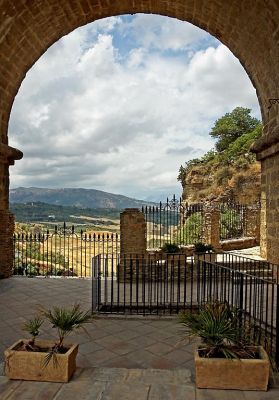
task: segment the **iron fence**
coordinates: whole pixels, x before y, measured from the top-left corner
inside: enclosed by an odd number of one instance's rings
[[[238,309],[239,323],[246,327],[246,334],[250,337],[250,341],[255,344],[263,345],[271,357],[272,362],[279,366],[279,334],[277,330],[279,326],[279,286],[273,277],[261,277],[262,272],[258,275],[252,274],[253,268],[248,272],[244,272],[246,267],[241,270],[217,263],[216,264],[203,262],[198,265],[201,276],[199,290],[200,290],[199,299],[202,303],[215,299],[225,302]]]
[[[203,210],[203,203],[198,203],[189,205],[183,202],[181,198],[178,201],[174,196],[170,201],[168,198],[166,203],[160,202],[158,206],[151,206],[142,208],[142,212],[144,213],[147,227],[147,248],[157,248],[162,247],[166,243],[175,243],[178,245],[184,245],[193,244],[202,240]]]
[[[204,256],[190,257],[180,254],[169,254],[164,257],[156,255],[144,256],[130,256],[108,261],[107,256],[99,255],[93,260],[92,303],[93,311],[101,313],[157,315],[174,314],[184,310],[198,310],[203,303],[216,299],[228,303],[239,310],[239,317],[240,323],[249,325],[251,340],[256,344],[262,344],[279,366],[279,334],[277,330],[279,322],[279,297],[278,270],[277,266],[264,262],[228,254],[211,255],[211,259]],[[107,265],[112,265],[111,269]]]
[[[14,235],[14,263],[13,268],[14,274],[32,276],[47,276],[51,275],[60,276],[68,276],[91,277],[92,273],[92,258],[99,254],[119,254],[120,238],[118,234],[95,234],[85,233],[81,230],[80,232],[76,232],[74,226],[68,228],[65,223],[62,227],[55,226],[54,232],[47,231],[46,233],[32,234],[23,233]]]
[[[197,203],[191,204],[183,202],[181,198],[179,200],[174,197],[170,200],[168,198],[166,203],[160,202],[158,206],[152,206],[141,208],[144,214],[147,227],[147,248],[152,249],[161,247],[166,243],[174,243],[178,245],[185,245],[194,244],[203,240],[204,232],[204,216],[206,211],[209,212],[210,204]],[[224,240],[235,239],[247,236],[247,229],[248,225],[247,214],[248,206],[231,201],[224,203],[219,203],[214,206],[220,213],[219,222],[220,240]],[[259,209],[259,204],[255,204]]]
[[[246,218],[248,206],[233,202],[229,202],[227,203],[223,203],[219,204],[220,216],[219,224],[220,232],[220,240],[236,239],[242,237],[247,236],[247,218]]]

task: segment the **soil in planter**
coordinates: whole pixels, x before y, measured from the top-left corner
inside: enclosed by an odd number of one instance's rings
[[[252,346],[244,348],[240,348],[236,346],[231,346],[233,347],[228,348],[235,353],[238,358],[245,359],[260,359],[260,355],[258,350],[257,348]],[[203,349],[198,349],[199,356],[203,358],[217,358],[224,359],[226,358],[224,354],[220,351],[216,350],[212,350],[212,348],[201,348]]]
[[[36,345],[36,343],[33,345],[29,343],[19,343],[14,349],[15,351],[19,351],[36,352],[48,353],[56,346],[50,347],[41,347]],[[64,347],[59,348],[59,352],[56,353],[60,354],[66,354],[69,349],[69,348],[62,346]]]

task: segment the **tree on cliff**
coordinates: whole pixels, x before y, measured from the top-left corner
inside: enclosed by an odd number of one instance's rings
[[[210,134],[213,138],[217,138],[218,140],[215,145],[217,151],[221,152],[228,148],[228,146],[238,138],[243,135],[253,131],[261,122],[256,118],[251,117],[250,113],[251,109],[240,107],[236,107],[231,113],[227,113],[216,121],[214,126],[211,131]]]

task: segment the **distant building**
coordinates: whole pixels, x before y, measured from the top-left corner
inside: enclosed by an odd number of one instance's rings
[[[49,221],[52,221],[56,219],[56,216],[54,215],[49,215],[48,218]]]

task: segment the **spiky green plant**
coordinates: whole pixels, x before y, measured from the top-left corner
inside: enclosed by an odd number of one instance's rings
[[[90,310],[85,312],[80,310],[80,304],[75,304],[71,309],[67,309],[62,307],[53,307],[53,309],[48,309],[42,310],[42,315],[51,323],[53,328],[57,329],[59,340],[58,347],[62,347],[65,337],[75,330],[81,328],[85,329],[83,325],[92,321],[92,315]]]
[[[41,326],[43,324],[44,320],[39,316],[35,316],[34,318],[30,319],[24,324],[22,329],[27,332],[32,336],[32,338],[29,342],[30,347],[31,346],[34,346],[36,337],[39,335]]]
[[[42,316],[48,320],[54,329],[56,329],[58,334],[59,340],[53,347],[49,352],[47,356],[45,361],[45,365],[47,365],[53,357],[54,364],[57,364],[56,354],[62,352],[64,345],[64,339],[71,333],[76,330],[81,328],[86,331],[84,325],[91,322],[93,318],[90,310],[86,311],[82,311],[79,304],[75,304],[71,309],[67,309],[62,307],[53,307],[53,309],[41,309]]]
[[[230,307],[228,303],[224,303],[217,301],[213,301],[203,305],[198,313],[185,312],[179,314],[179,321],[186,329],[186,336],[190,338],[193,337],[200,337],[202,341],[202,345],[199,349],[205,357],[218,357],[222,356],[228,358],[240,358],[244,356],[248,358],[253,358],[255,355],[251,348],[247,347],[248,343],[246,331],[246,326],[241,324],[239,318],[237,310]]]

